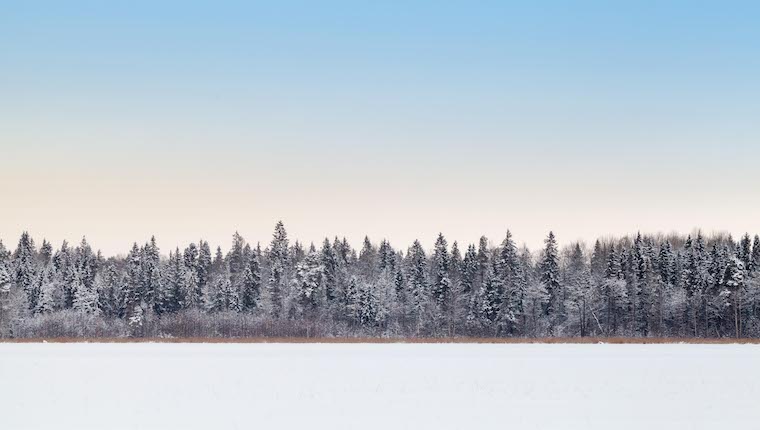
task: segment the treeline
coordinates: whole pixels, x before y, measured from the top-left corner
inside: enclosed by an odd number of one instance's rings
[[[200,336],[211,337],[281,336],[492,337],[512,336],[755,337],[760,336],[760,237],[746,235],[736,243],[730,236],[638,236],[597,241],[590,250],[579,242],[560,249],[552,232],[538,253],[517,246],[510,233],[494,247],[486,237],[463,248],[439,235],[429,254],[418,240],[405,250],[395,249],[386,239],[374,244],[366,237],[360,250],[353,249],[345,239],[325,239],[321,246],[290,243],[284,225],[279,222],[267,247],[254,246],[235,233],[229,251],[213,250],[205,240],[162,255],[154,237],[142,246],[135,244],[125,257],[104,257],[84,240],[75,248],[64,242],[57,251],[45,239],[38,249],[28,233],[23,233],[13,253],[0,241],[0,337]]]

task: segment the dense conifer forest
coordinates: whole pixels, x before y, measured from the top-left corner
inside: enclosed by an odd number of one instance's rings
[[[85,239],[75,246],[65,242],[57,249],[44,239],[38,248],[29,233],[23,233],[14,250],[0,242],[0,338],[78,337],[394,337],[686,337],[707,338],[760,336],[760,237],[746,235],[735,241],[730,235],[644,235],[598,240],[590,247],[577,242],[560,249],[553,233],[549,233],[540,251],[519,247],[509,231],[495,243],[483,236],[477,244],[449,243],[441,233],[430,249],[418,241],[401,250],[385,240],[373,242],[367,237],[360,249],[353,249],[345,239],[325,239],[321,245],[291,242],[281,221],[266,244],[248,242],[236,232],[226,253],[220,248],[213,250],[204,240],[162,253],[154,237],[140,247],[136,242],[124,257],[106,257],[93,250]]]

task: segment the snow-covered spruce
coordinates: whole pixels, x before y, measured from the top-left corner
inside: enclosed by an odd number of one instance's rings
[[[467,247],[449,243],[441,233],[428,252],[419,240],[403,251],[384,239],[376,243],[366,237],[358,251],[344,238],[325,239],[320,246],[290,242],[283,222],[278,222],[268,246],[254,245],[235,232],[229,252],[217,248],[214,255],[205,240],[162,255],[155,236],[141,246],[135,243],[125,257],[106,257],[93,250],[85,238],[76,247],[64,242],[57,250],[44,239],[39,249],[30,234],[23,232],[13,253],[0,241],[0,337],[85,336],[446,336],[517,336],[760,337],[760,237],[746,235],[736,242],[729,236],[641,235],[596,241],[591,248],[576,242],[561,249],[553,232],[547,235],[544,248],[535,252],[517,245],[511,231],[495,245],[485,237]]]

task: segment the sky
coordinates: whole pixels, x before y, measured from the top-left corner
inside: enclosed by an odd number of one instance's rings
[[[25,229],[38,240],[78,242],[83,236],[108,255],[122,254],[155,234],[164,251],[203,238],[227,248],[236,230],[251,242],[268,243],[276,220],[283,220],[291,237],[307,243],[338,235],[358,245],[366,234],[374,241],[386,238],[404,250],[416,237],[431,248],[438,231],[461,243],[475,242],[483,233],[497,243],[509,228],[518,240],[536,249],[551,229],[562,243],[637,232],[760,232],[760,3],[725,1],[390,1],[380,2],[332,1],[73,1],[3,1],[0,16],[0,238],[12,247]]]

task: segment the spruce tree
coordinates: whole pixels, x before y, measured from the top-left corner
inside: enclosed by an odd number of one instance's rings
[[[241,310],[250,312],[258,309],[261,290],[261,271],[258,254],[254,251],[250,257],[248,264],[244,271],[242,282],[242,288],[240,300]]]
[[[372,285],[366,282],[360,289],[359,288],[357,306],[357,319],[360,325],[367,327],[375,327],[381,322],[382,314],[378,297]]]
[[[0,293],[8,293],[11,288],[11,278],[4,264],[0,264]]]
[[[475,291],[477,287],[477,277],[479,272],[477,258],[477,252],[475,246],[471,244],[469,245],[462,264],[462,272],[461,285],[462,293],[468,295]]]
[[[183,305],[183,309],[190,309],[199,307],[202,303],[203,285],[201,285],[200,274],[201,270],[200,265],[200,252],[198,247],[193,242],[183,251],[183,258],[184,274],[185,278],[184,283],[186,290],[184,293],[185,301]]]
[[[450,266],[449,270],[452,284],[457,285],[461,278],[461,273],[463,265],[463,259],[457,240],[452,243],[451,251]]]
[[[93,288],[87,285],[79,273],[76,278],[75,285],[76,285],[74,298],[73,309],[78,312],[84,314],[95,314],[99,313],[97,292]]]
[[[188,289],[185,283],[187,280],[183,259],[180,255],[179,248],[176,248],[175,252],[170,252],[169,260],[167,264],[165,285],[163,285],[161,297],[161,312],[167,312],[169,313],[176,312],[186,307],[187,298],[186,294]]]
[[[476,286],[481,286],[485,279],[487,273],[491,268],[491,254],[488,248],[488,240],[485,236],[481,236],[479,240],[477,255],[477,276],[476,281],[478,285]]]
[[[321,248],[320,261],[323,268],[323,278],[325,298],[328,304],[332,303],[337,298],[339,289],[338,280],[338,270],[339,270],[337,257],[332,246],[326,237]]]
[[[544,284],[549,295],[549,301],[545,310],[548,315],[560,314],[562,310],[561,300],[562,294],[560,282],[559,263],[559,258],[556,239],[552,231],[545,241],[545,246],[542,260],[540,266],[541,275],[540,280]]]
[[[739,257],[729,258],[725,267],[721,281],[721,286],[723,286],[729,294],[733,317],[734,327],[734,333],[736,338],[742,337],[742,295],[745,282],[745,269],[744,264]]]
[[[44,267],[51,263],[53,252],[52,245],[47,241],[43,238],[43,243],[40,249],[39,254],[39,258],[40,264]]]
[[[69,247],[67,241],[64,240],[60,249],[55,252],[52,260],[57,282],[60,283],[63,295],[63,299],[62,308],[69,309],[73,306],[74,286],[74,277],[75,269],[73,260],[72,251]]]
[[[653,286],[653,269],[651,259],[646,250],[644,240],[639,232],[635,240],[633,251],[633,265],[634,279],[631,284],[634,286],[634,294],[631,298],[633,317],[635,325],[634,329],[640,336],[647,336],[649,332],[652,306]]]
[[[403,308],[406,306],[407,302],[406,288],[404,275],[401,266],[401,264],[397,264],[394,279],[394,284],[396,299],[399,305]]]
[[[10,261],[11,255],[3,243],[1,239],[0,242],[0,266],[4,266],[3,265],[7,268]]]
[[[96,279],[96,290],[98,297],[98,306],[104,316],[109,317],[117,317],[122,316],[122,306],[120,302],[120,295],[122,292],[120,286],[120,273],[112,262],[104,266],[102,271]]]
[[[39,294],[38,286],[35,281],[37,276],[35,250],[33,241],[29,234],[25,230],[22,234],[13,257],[13,261],[15,266],[15,284],[18,289],[26,293],[29,310],[33,311],[36,307]]]
[[[283,223],[280,220],[276,225],[272,241],[269,248],[270,270],[270,276],[268,288],[269,297],[271,308],[270,310],[273,317],[277,318],[281,315],[283,307],[283,292],[287,278],[287,272],[289,253],[287,234]]]
[[[740,241],[739,246],[737,250],[737,256],[742,262],[746,270],[752,270],[752,241],[749,234],[745,232],[745,234]]]
[[[246,260],[244,255],[244,251],[246,244],[241,235],[236,231],[233,236],[232,246],[228,256],[228,260],[230,280],[234,288],[240,288],[240,279],[245,268]]]
[[[419,241],[415,240],[413,244],[410,248],[407,256],[408,262],[409,296],[411,303],[413,315],[417,317],[418,328],[421,324],[428,298],[428,284],[426,274],[426,267],[427,265],[425,253]]]
[[[227,268],[223,266],[220,273],[215,276],[212,282],[213,290],[210,295],[211,300],[208,304],[210,311],[239,311],[239,295],[230,282],[230,277]]]
[[[493,266],[487,270],[482,288],[482,307],[481,314],[483,326],[491,329],[493,334],[498,334],[499,330],[499,321],[501,314],[501,308],[503,293],[503,289],[495,267]]]
[[[144,312],[143,308],[145,305],[142,299],[141,288],[142,290],[142,275],[141,252],[136,243],[134,243],[132,248],[127,257],[126,265],[125,284],[123,289],[124,293],[124,305],[123,305],[125,316],[129,322],[130,327],[142,327]]]
[[[521,318],[523,310],[523,301],[525,290],[519,256],[517,248],[510,231],[508,230],[500,249],[497,274],[503,288],[503,293],[499,320],[509,333],[514,333],[517,329],[516,324],[519,318]]]
[[[606,265],[606,261],[603,248],[600,241],[596,239],[591,257],[591,262],[590,266],[591,274],[598,279],[604,277]]]
[[[319,262],[319,257],[315,251],[305,256],[303,260],[296,265],[295,287],[296,301],[299,312],[308,315],[313,315],[320,303],[320,289],[322,274],[322,267]]]
[[[607,260],[607,266],[605,272],[605,278],[601,285],[601,295],[603,299],[604,318],[606,335],[616,334],[619,320],[622,319],[620,312],[624,305],[627,295],[621,261],[622,259],[622,253],[617,253],[614,243],[610,248]]]
[[[395,252],[387,240],[383,239],[381,242],[378,252],[378,259],[379,257],[378,267],[381,272],[386,271],[390,273],[394,273],[395,259]]]
[[[48,314],[56,310],[55,295],[56,287],[51,267],[47,267],[42,270],[39,279],[39,288],[40,292],[38,301],[34,310],[34,314]]]
[[[211,265],[211,274],[218,275],[228,270],[226,262],[224,258],[224,255],[220,246],[218,246],[215,252],[213,261]]]
[[[212,259],[210,247],[208,242],[201,240],[199,245],[197,270],[198,286],[198,290],[204,291],[207,289],[210,278],[212,263]]]
[[[161,303],[158,296],[161,292],[162,286],[162,279],[160,263],[160,251],[156,241],[155,236],[152,236],[149,243],[144,244],[142,251],[142,284],[139,292],[141,300],[150,308],[160,312]]]
[[[436,316],[440,318],[446,315],[449,309],[451,294],[451,281],[449,275],[449,267],[450,261],[447,247],[447,243],[441,232],[439,234],[435,244],[433,258],[433,275],[432,296],[436,310]]]
[[[591,276],[590,269],[587,265],[580,244],[575,243],[570,254],[566,270],[565,282],[567,293],[567,300],[570,307],[568,313],[573,312],[573,323],[578,325],[576,326],[581,337],[588,335],[589,329],[589,319],[591,296]]]
[[[344,291],[344,296],[342,301],[345,305],[344,314],[345,317],[352,321],[357,319],[359,304],[359,295],[360,293],[357,278],[352,275]]]
[[[367,279],[373,279],[375,275],[375,269],[378,265],[377,252],[367,236],[365,236],[362,248],[359,254],[358,260],[360,273]]]
[[[755,234],[753,241],[749,272],[754,273],[760,270],[760,236]]]

